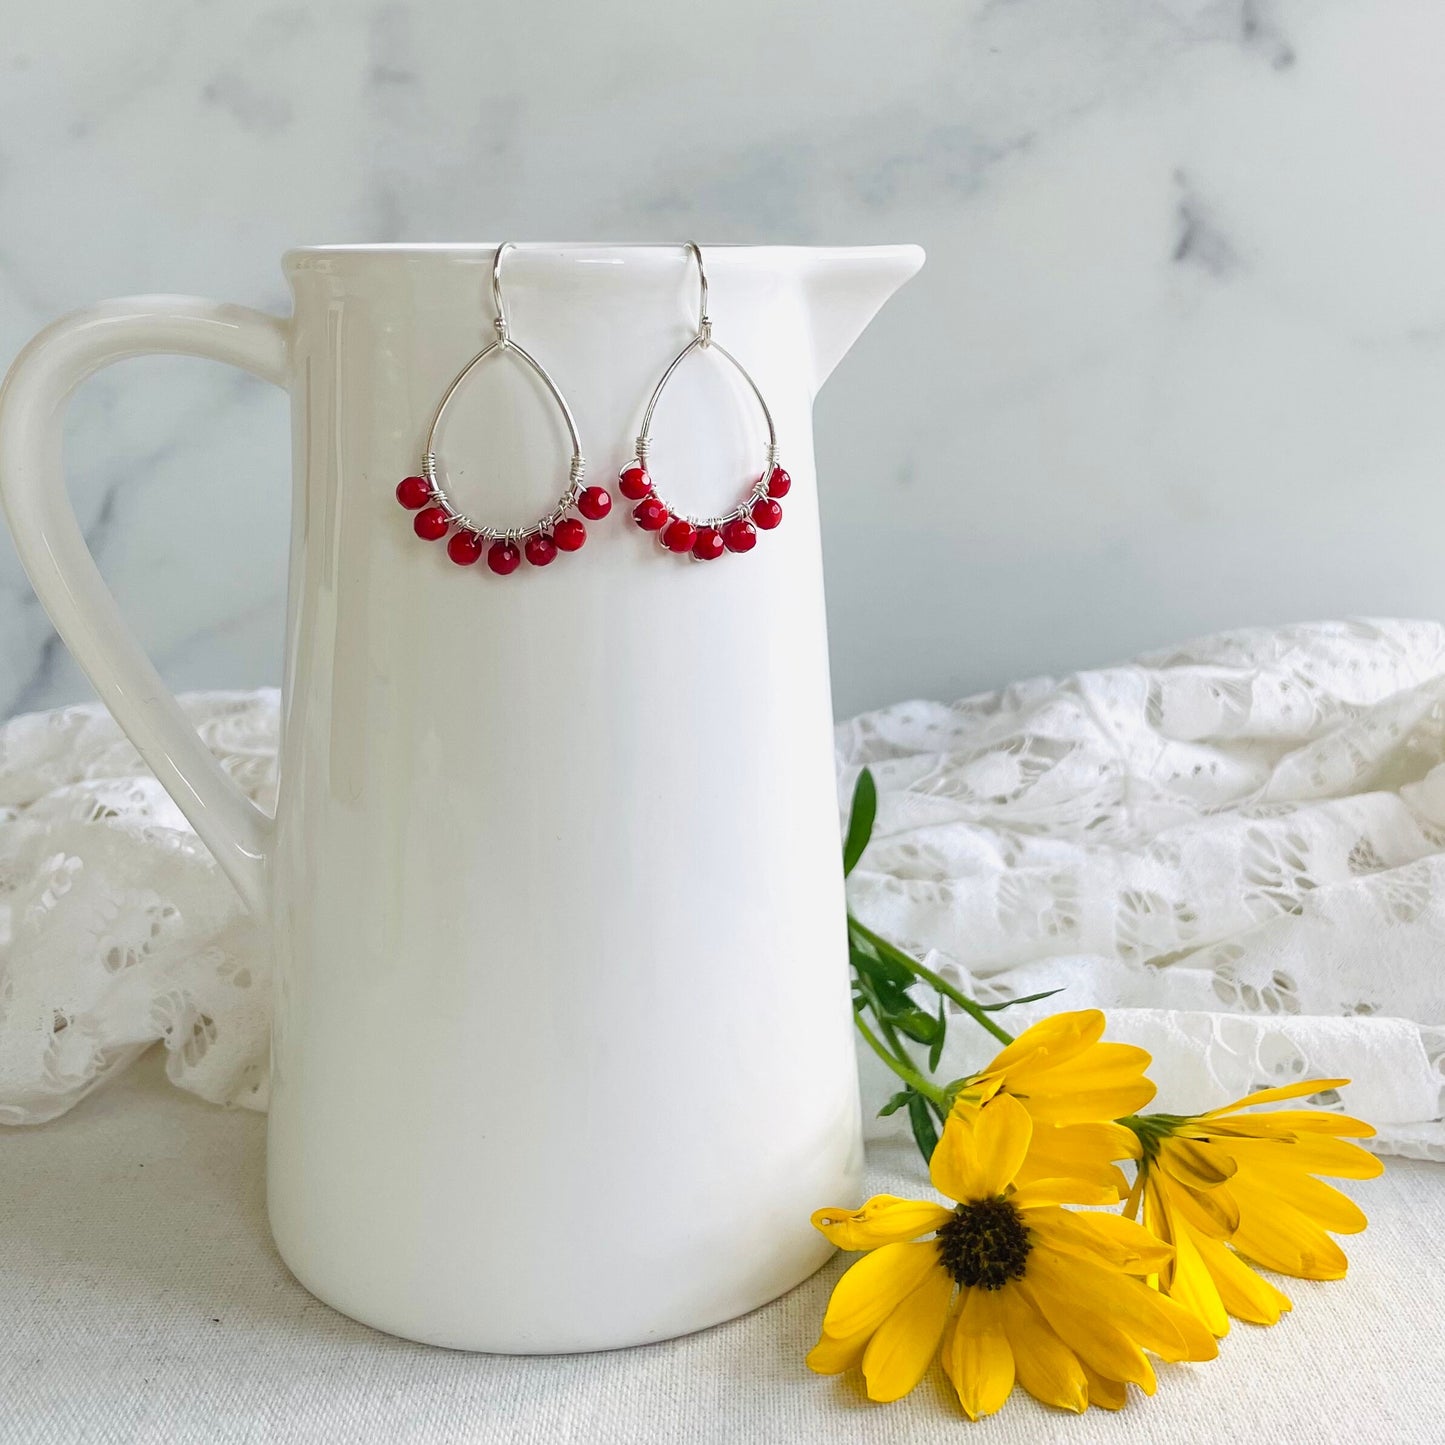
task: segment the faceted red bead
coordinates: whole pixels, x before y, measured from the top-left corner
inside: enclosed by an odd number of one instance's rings
[[[723,538],[720,532],[710,527],[705,527],[698,530],[692,550],[693,556],[699,560],[712,560],[722,555],[724,548]]]
[[[410,476],[403,479],[396,488],[396,496],[399,503],[408,510],[416,510],[425,506],[431,497],[431,485],[424,476]]]
[[[575,518],[565,518],[557,523],[553,532],[553,539],[560,550],[568,552],[574,552],[583,546],[587,537],[585,525]]]
[[[463,530],[454,534],[449,541],[447,547],[448,554],[452,561],[460,566],[472,565],[481,557],[483,549],[483,540],[477,533]]]
[[[585,489],[578,498],[577,507],[584,517],[590,520],[601,520],[609,514],[612,505],[610,494],[601,486],[592,486]]]
[[[661,539],[666,548],[677,553],[685,553],[691,551],[698,534],[696,529],[684,519],[674,519],[663,531]]]
[[[789,473],[780,467],[774,467],[769,475],[766,489],[769,496],[776,499],[785,498],[791,487],[791,479]]]
[[[414,520],[414,529],[417,535],[425,540],[437,540],[446,534],[450,526],[450,520],[447,513],[440,506],[432,506],[418,512]]]
[[[521,552],[513,542],[500,538],[492,544],[487,554],[487,564],[491,570],[499,575],[507,575],[516,570],[521,561]]]
[[[783,514],[780,504],[771,498],[764,498],[756,501],[751,509],[751,515],[756,526],[765,530],[772,530],[780,524]]]
[[[645,530],[658,531],[667,523],[669,516],[666,506],[656,497],[646,497],[634,510],[633,515],[638,525]]]
[[[723,540],[728,550],[738,553],[750,551],[756,544],[756,532],[752,524],[743,518],[735,518],[727,523],[722,532]]]
[[[623,469],[619,476],[619,489],[624,497],[634,501],[643,499],[650,494],[652,487],[649,475],[645,469],[637,464]]]
[[[528,537],[524,545],[524,550],[527,562],[536,567],[546,566],[554,560],[558,553],[558,546],[553,537],[545,533],[539,533]]]

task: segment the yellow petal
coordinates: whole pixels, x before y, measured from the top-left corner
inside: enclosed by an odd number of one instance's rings
[[[1058,1297],[1058,1309],[1073,1309],[1102,1318],[1136,1344],[1165,1360],[1212,1360],[1219,1351],[1213,1337],[1193,1315],[1140,1280],[1096,1264],[1049,1250],[1036,1250],[1030,1257],[1026,1281]]]
[[[1066,1259],[1040,1250],[1030,1256],[1028,1271],[1020,1287],[1057,1334],[1085,1366],[1104,1376],[1138,1384],[1152,1395],[1155,1383],[1154,1372],[1139,1347],[1100,1310],[1085,1307],[1078,1298],[1080,1270],[1054,1270],[1053,1261]]]
[[[1176,1220],[1173,1232],[1176,1252],[1174,1269],[1168,1291],[1170,1297],[1193,1314],[1217,1337],[1224,1337],[1229,1331],[1228,1315],[1213,1276],[1198,1248],[1195,1235],[1182,1220]]]
[[[977,1109],[997,1095],[1002,1085],[1002,1077],[977,1075],[967,1080],[955,1100],[955,1108],[962,1110]]]
[[[1367,1218],[1359,1206],[1340,1191],[1303,1173],[1274,1170],[1255,1174],[1252,1170],[1246,1177],[1251,1187],[1257,1185],[1262,1195],[1288,1203],[1331,1233],[1358,1233],[1366,1228]]]
[[[953,1314],[943,1348],[943,1365],[957,1393],[961,1406],[971,1420],[993,1413],[1001,1407],[1013,1388],[1015,1373],[1014,1358],[1004,1329],[997,1291],[972,1288],[963,1291],[960,1307]]]
[[[1024,1100],[1036,1122],[1062,1124],[1117,1119],[1145,1107],[1157,1091],[1144,1072],[1152,1061],[1146,1050],[1125,1044],[1099,1043],[1067,1062],[1047,1069],[1032,1067],[1007,1076],[1007,1089]]]
[[[1242,1166],[1293,1169],[1306,1173],[1338,1178],[1366,1179],[1377,1177],[1384,1171],[1383,1161],[1379,1157],[1344,1139],[1316,1134],[1302,1134],[1289,1139],[1275,1137],[1257,1138],[1230,1138],[1226,1146]]]
[[[1096,1405],[1107,1410],[1116,1411],[1123,1408],[1127,1402],[1127,1386],[1122,1382],[1108,1379],[1095,1373],[1085,1363],[1084,1368],[1088,1389],[1088,1400],[1090,1405]]]
[[[1261,1138],[1300,1133],[1352,1137],[1374,1137],[1376,1130],[1372,1124],[1345,1115],[1323,1110],[1270,1110],[1227,1118],[1210,1119],[1205,1127],[1212,1136]]]
[[[1117,1214],[1105,1212],[1037,1209],[1030,1211],[1026,1222],[1039,1241],[1056,1250],[1109,1266],[1133,1275],[1156,1274],[1168,1264],[1173,1254],[1172,1247],[1139,1224]]]
[[[910,1240],[937,1230],[952,1217],[952,1212],[941,1205],[924,1201],[907,1200],[888,1195],[879,1195],[870,1199],[858,1210],[851,1212],[835,1209],[818,1210],[812,1216],[812,1224],[840,1249],[854,1251],[872,1249],[885,1244]]]
[[[1112,1205],[1119,1201],[1119,1190],[1112,1184],[1095,1184],[1082,1181],[1077,1178],[1041,1178],[1030,1183],[1021,1185],[1008,1198],[1018,1209],[1029,1209],[1067,1203],[1085,1205]]]
[[[1070,1124],[1041,1124],[1036,1121],[1029,1152],[1016,1178],[1020,1185],[1038,1180],[1072,1178],[1107,1187],[1113,1186],[1121,1196],[1128,1188],[1122,1172],[1113,1161],[1135,1157],[1137,1139],[1131,1130],[1111,1122],[1098,1121]]]
[[[1251,1106],[1311,1095],[1331,1089],[1337,1089],[1348,1084],[1349,1079],[1314,1079],[1257,1091],[1197,1117],[1210,1119],[1229,1114]]]
[[[1277,1322],[1281,1313],[1292,1309],[1289,1298],[1256,1273],[1224,1243],[1204,1236],[1194,1236],[1193,1241],[1218,1290],[1221,1302],[1230,1315],[1254,1324],[1271,1325]]]
[[[1045,1248],[1031,1253],[1025,1283],[1031,1286],[1053,1326],[1085,1361],[1111,1378],[1129,1380],[1134,1377],[1091,1357],[1082,1342],[1066,1332],[1064,1313],[1072,1315],[1076,1328],[1107,1328],[1122,1334],[1132,1346],[1143,1346],[1169,1361],[1211,1359],[1218,1353],[1215,1341],[1194,1316],[1141,1281],[1081,1259],[1069,1257]]]
[[[1135,1281],[1135,1302],[1157,1316],[1160,1334],[1157,1338],[1144,1333],[1142,1327],[1135,1330],[1140,1342],[1167,1361],[1206,1361],[1218,1357],[1218,1345],[1215,1338],[1198,1318],[1167,1296],[1140,1281]]]
[[[1158,1189],[1167,1194],[1172,1207],[1198,1231],[1223,1239],[1229,1238],[1239,1226],[1240,1208],[1236,1198],[1233,1182],[1207,1190],[1196,1190],[1180,1184],[1165,1174],[1155,1173],[1153,1177]]]
[[[1017,1381],[1041,1403],[1080,1413],[1088,1407],[1087,1381],[1078,1359],[1016,1286],[1006,1286],[998,1292],[999,1310],[1014,1361]]]
[[[1164,1140],[1159,1150],[1158,1165],[1179,1182],[1199,1190],[1208,1190],[1226,1182],[1238,1170],[1236,1162],[1225,1149],[1213,1144],[1176,1135]]]
[[[1006,1075],[1025,1066],[1053,1065],[1073,1057],[1101,1038],[1105,1025],[1105,1016],[1099,1009],[1053,1014],[1028,1028],[1000,1052],[981,1073],[986,1076]]]
[[[1033,1129],[1027,1111],[1013,1098],[1001,1094],[979,1110],[951,1112],[930,1163],[930,1176],[935,1189],[963,1203],[1000,1195],[1013,1179],[1029,1147]]]
[[[1140,1206],[1140,1221],[1147,1230],[1169,1245],[1171,1255],[1166,1263],[1150,1281],[1166,1292],[1172,1283],[1174,1269],[1173,1255],[1175,1220],[1172,1210],[1166,1203],[1158,1183],[1158,1175],[1152,1171],[1141,1171],[1131,1198],[1138,1198]]]
[[[1319,1225],[1288,1203],[1252,1184],[1237,1182],[1234,1187],[1240,1201],[1241,1219],[1231,1241],[1239,1252],[1263,1267],[1299,1277],[1323,1280],[1342,1278],[1347,1271],[1347,1259],[1342,1250]]]
[[[877,1328],[902,1300],[922,1283],[929,1271],[940,1267],[938,1248],[931,1240],[915,1243],[900,1243],[885,1245],[859,1259],[841,1276],[834,1288],[823,1321],[824,1332],[840,1339]]]
[[[862,1369],[869,1399],[882,1402],[893,1401],[909,1393],[923,1376],[935,1356],[947,1322],[954,1289],[954,1279],[941,1267],[931,1270],[920,1285],[893,1310],[874,1333],[863,1354]]]
[[[837,1338],[825,1332],[806,1357],[807,1366],[818,1374],[835,1375],[844,1372],[860,1363],[866,1346],[874,1331],[871,1326],[849,1336]]]

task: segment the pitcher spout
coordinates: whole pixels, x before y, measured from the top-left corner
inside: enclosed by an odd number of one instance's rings
[[[915,245],[815,249],[803,252],[801,282],[812,340],[814,392],[818,391],[836,366],[887,300],[922,267],[926,255],[921,247]]]

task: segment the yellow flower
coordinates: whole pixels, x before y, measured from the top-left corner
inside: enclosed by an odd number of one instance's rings
[[[1115,1410],[1124,1405],[1129,1381],[1152,1393],[1156,1382],[1145,1348],[1167,1360],[1213,1358],[1216,1342],[1193,1316],[1142,1281],[1165,1266],[1171,1251],[1140,1226],[1114,1213],[1069,1211],[1062,1203],[1109,1203],[1114,1190],[1066,1178],[1018,1184],[1035,1131],[1027,1109],[1010,1094],[999,1094],[984,1108],[949,1115],[930,1167],[932,1184],[957,1206],[878,1195],[856,1211],[820,1209],[812,1221],[831,1241],[845,1249],[869,1251],[840,1277],[826,1310],[821,1338],[807,1358],[812,1370],[830,1375],[860,1365],[870,1399],[888,1402],[910,1392],[938,1354],[971,1420],[999,1409],[1017,1382],[1043,1403],[1081,1412],[1091,1403]]]
[[[1347,1080],[1313,1080],[1258,1092],[1200,1116],[1153,1115],[1133,1121],[1142,1158],[1126,1212],[1174,1247],[1174,1259],[1160,1271],[1160,1288],[1195,1314],[1217,1337],[1228,1333],[1230,1315],[1252,1323],[1272,1325],[1292,1306],[1288,1297],[1252,1269],[1246,1260],[1279,1273],[1317,1280],[1338,1279],[1347,1272],[1347,1256],[1329,1234],[1363,1231],[1367,1218],[1351,1199],[1314,1176],[1365,1179],[1382,1173],[1380,1160],[1347,1140],[1374,1134],[1370,1125],[1334,1112],[1301,1109],[1241,1115],[1248,1106],[1282,1101],[1342,1085]]]
[[[1152,1060],[1147,1051],[1131,1045],[1101,1042],[1106,1016],[1097,1009],[1054,1014],[1029,1028],[997,1055],[986,1068],[966,1079],[954,1105],[957,1113],[984,1106],[997,1097],[1013,1096],[1027,1109],[1035,1126],[1033,1142],[1019,1182],[1062,1177],[1081,1179],[1126,1191],[1128,1181],[1112,1161],[1133,1157],[1133,1139],[1127,1130],[1111,1122],[1144,1107],[1155,1095],[1155,1085],[1143,1075]]]

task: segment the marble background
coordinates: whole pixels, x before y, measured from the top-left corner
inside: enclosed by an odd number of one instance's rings
[[[931,263],[880,317],[819,399],[818,424],[836,697],[840,714],[914,694],[949,697],[1030,673],[1097,663],[1222,626],[1363,613],[1438,616],[1445,612],[1445,497],[1436,481],[1445,458],[1445,6],[1425,0],[833,0],[828,5],[530,4],[70,0],[7,8],[0,44],[0,354],[64,311],[106,295],[168,289],[285,308],[278,254],[294,242],[488,237],[923,242]],[[178,687],[255,685],[279,677],[287,498],[288,432],[281,395],[206,363],[150,360],[112,369],[77,399],[67,440],[71,488],[103,570],[168,679]],[[0,543],[0,716],[89,695],[31,597],[6,541]]]

